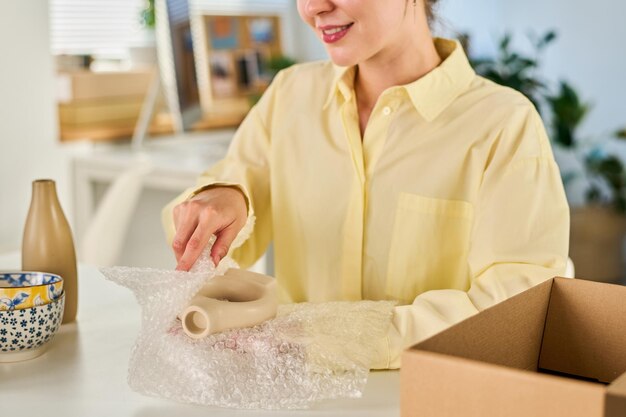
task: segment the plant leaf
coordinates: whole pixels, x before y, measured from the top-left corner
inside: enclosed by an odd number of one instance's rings
[[[614,136],[619,139],[626,139],[626,127],[615,132]]]

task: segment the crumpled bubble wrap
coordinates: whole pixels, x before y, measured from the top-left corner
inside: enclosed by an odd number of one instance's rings
[[[190,272],[124,267],[105,268],[101,270],[108,279],[132,290],[142,308],[142,324],[140,333],[131,355],[128,381],[132,389],[143,394],[189,403],[248,409],[283,409],[306,408],[318,400],[360,397],[366,383],[370,365],[375,357],[374,342],[385,335],[390,323],[394,302],[374,301],[307,303],[280,305],[276,318],[251,328],[229,330],[200,340],[193,340],[185,335],[177,316],[205,282],[237,265],[231,258],[224,258],[216,269],[210,258],[208,248]]]

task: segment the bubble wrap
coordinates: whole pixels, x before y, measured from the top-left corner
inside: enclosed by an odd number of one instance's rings
[[[180,321],[176,318],[203,284],[237,264],[231,258],[224,258],[216,269],[210,259],[208,248],[190,272],[124,267],[105,268],[101,270],[106,278],[132,290],[142,308],[141,331],[131,354],[128,379],[131,388],[143,394],[171,399],[181,402],[234,408],[257,409],[307,408],[314,402],[327,399],[360,397],[366,383],[370,365],[375,357],[373,342],[385,335],[391,319],[394,302],[378,301],[304,303],[279,306],[277,317],[251,328],[229,330],[200,340],[193,340],[184,334]]]

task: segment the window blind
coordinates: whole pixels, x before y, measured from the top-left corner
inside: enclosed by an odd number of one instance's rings
[[[128,46],[141,43],[144,35],[140,20],[140,12],[145,3],[141,0],[50,0],[50,16],[51,46],[53,54],[90,54],[111,57],[125,57]]]
[[[128,46],[142,44],[145,35],[140,23],[140,11],[146,3],[142,0],[50,0],[50,21],[52,53],[57,54],[89,54],[117,58],[125,57]],[[188,0],[188,7],[184,0],[170,1],[170,11],[174,21],[187,14],[189,9],[193,13],[209,14],[274,13],[285,13],[288,9],[290,0]]]
[[[278,13],[287,11],[290,3],[296,0],[189,0],[190,8],[193,12],[200,12],[204,14],[222,14],[267,13]]]

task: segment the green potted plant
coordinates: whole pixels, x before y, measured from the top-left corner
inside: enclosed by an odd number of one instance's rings
[[[278,72],[293,65],[298,62],[290,57],[283,55],[277,55],[270,58],[265,65],[265,68],[269,76],[271,82]],[[260,99],[263,93],[259,92],[250,95],[249,101],[251,106],[255,105]]]
[[[267,68],[272,78],[281,70],[289,67],[298,63],[293,59],[287,56],[283,55],[279,55],[275,56],[268,60],[267,64]]]
[[[140,12],[140,22],[143,27],[149,29],[154,29],[156,24],[155,11],[155,0],[145,0],[144,5]]]
[[[501,85],[510,87],[521,92],[539,109],[543,96],[546,92],[546,82],[539,77],[538,72],[541,54],[557,37],[556,32],[550,31],[536,39],[531,39],[534,48],[535,56],[529,56],[513,51],[511,47],[512,35],[506,32],[498,43],[498,53],[496,57],[470,59],[477,73]]]
[[[617,156],[606,152],[606,142],[611,139],[626,140],[626,128],[608,137],[581,138],[578,129],[592,107],[581,99],[574,87],[564,81],[559,81],[556,93],[551,93],[549,85],[538,74],[541,53],[557,38],[556,32],[550,31],[542,36],[531,40],[534,47],[534,56],[528,56],[511,50],[511,35],[507,34],[500,40],[497,57],[471,60],[476,71],[487,78],[520,91],[528,97],[542,114],[555,150],[575,161],[574,168],[561,168],[562,177],[565,187],[569,188],[576,180],[582,179],[586,184],[586,206],[571,208],[570,256],[573,260],[579,277],[614,282],[620,281],[625,273],[621,254],[623,238],[626,233],[626,172],[623,164]]]

